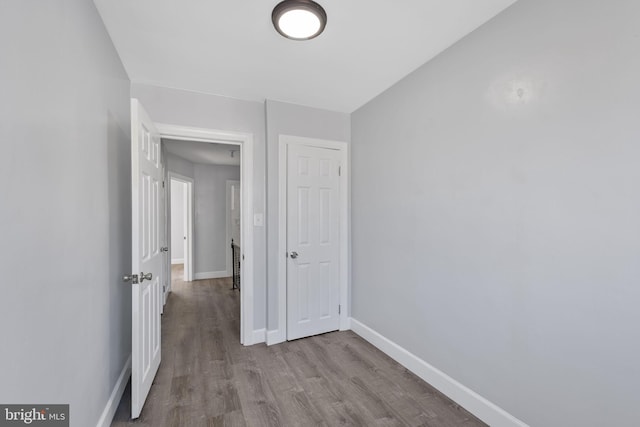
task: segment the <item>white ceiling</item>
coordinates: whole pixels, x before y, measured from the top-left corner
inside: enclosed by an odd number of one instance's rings
[[[162,139],[168,152],[194,163],[217,165],[229,165],[240,166],[240,158],[239,147],[234,145],[187,141],[178,141],[167,139]],[[233,159],[230,154],[231,150],[235,151]]]
[[[270,99],[344,112],[352,112],[516,1],[509,0],[317,0],[327,11],[328,23],[324,33],[312,41],[292,41],[280,36],[271,25],[271,11],[280,0],[134,0],[94,0],[132,81],[258,101]]]

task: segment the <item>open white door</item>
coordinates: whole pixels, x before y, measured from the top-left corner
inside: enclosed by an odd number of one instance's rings
[[[339,164],[342,155],[339,150],[300,145],[289,145],[287,155],[287,249],[288,253],[287,270],[287,339],[290,340],[327,332],[339,329],[340,278],[339,274],[340,252],[339,229],[340,221]]]
[[[132,419],[138,418],[150,389],[161,360],[161,342],[162,270],[161,234],[165,226],[164,222],[165,218],[162,203],[162,170],[160,137],[149,117],[136,99],[132,99],[131,107],[132,121],[132,265],[133,271],[132,298]]]

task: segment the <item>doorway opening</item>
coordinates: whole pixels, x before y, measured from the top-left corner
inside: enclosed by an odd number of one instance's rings
[[[170,183],[168,200],[170,205],[167,235],[170,236],[171,281],[181,280],[186,281],[231,278],[233,274],[232,263],[232,246],[241,250],[241,211],[240,194],[241,182],[240,177],[241,154],[237,146],[223,143],[209,143],[193,141],[162,139],[165,161]]]
[[[167,231],[170,263],[171,269],[168,274],[172,281],[179,278],[184,281],[193,281],[193,203],[194,179],[181,175],[169,170],[168,174],[169,182],[167,199],[169,203],[167,209]],[[172,290],[169,284],[165,297],[165,303],[168,293]],[[176,271],[180,271],[180,277],[176,277]]]
[[[253,323],[253,231],[250,223],[252,208],[253,161],[252,136],[248,134],[226,132],[170,125],[155,124],[161,137],[168,194],[167,220],[168,228],[166,235],[172,237],[168,259],[176,263],[167,262],[166,268],[172,282],[176,280],[192,282],[202,280],[222,280],[239,293],[240,306],[239,321],[240,342],[245,345],[254,344]],[[233,263],[232,245],[238,255],[238,264]],[[235,286],[232,276],[238,276],[243,286]],[[178,240],[182,234],[173,230],[173,223],[182,232],[183,244]],[[181,267],[179,253],[183,247],[183,270]],[[177,209],[173,204],[181,202],[183,207]],[[180,221],[180,213],[184,213],[184,219]],[[183,189],[183,198],[178,196]],[[176,188],[176,194],[170,194]],[[176,222],[173,215],[178,217]]]

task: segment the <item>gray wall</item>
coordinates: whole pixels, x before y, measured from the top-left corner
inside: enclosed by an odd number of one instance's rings
[[[121,281],[121,276],[131,270],[131,247],[129,81],[93,3],[82,0],[53,0],[42,2],[3,0],[0,15],[0,142],[2,149],[0,172],[0,233],[3,243],[0,247],[0,275],[2,279],[2,296],[0,300],[0,322],[3,342],[0,346],[0,403],[70,403],[72,427],[96,425],[131,350],[131,287]]]
[[[349,114],[335,112],[280,102],[268,100],[266,106],[268,153],[268,213],[267,217],[268,235],[268,330],[275,330],[279,329],[278,320],[278,300],[277,296],[278,280],[278,267],[279,203],[278,199],[279,155],[279,134],[290,135],[330,140],[350,142],[351,133],[351,120]]]
[[[186,235],[185,224],[184,225],[185,217],[184,206],[186,194],[185,190],[186,184],[179,181],[171,180],[171,193],[170,207],[171,211],[170,216],[171,228],[170,245],[172,262],[176,260],[182,260],[184,263],[184,244]]]
[[[240,180],[240,166],[194,164],[195,180],[194,186],[195,198],[195,234],[194,238],[195,250],[194,270],[196,274],[201,273],[226,271],[227,255],[230,251],[230,244],[227,240],[226,205],[226,180]]]
[[[171,171],[183,176],[194,179],[195,175],[194,170],[194,164],[191,162],[183,158],[170,153],[165,154],[166,163],[166,167],[167,171]]]
[[[249,133],[253,133],[254,149],[254,213],[265,213],[265,181],[266,177],[265,144],[265,128],[264,107],[262,103],[239,100],[218,96],[133,83],[132,88],[132,97],[138,98],[154,122]],[[265,328],[266,324],[266,234],[265,227],[254,227],[254,330]]]
[[[266,317],[269,312],[269,330],[277,330],[277,286],[278,190],[278,134],[284,134],[343,141],[350,141],[350,115],[269,100],[265,104],[206,94],[132,83],[132,97],[138,98],[155,122],[252,133],[254,137],[254,209],[256,213],[264,212],[266,227],[255,227],[255,293],[254,297],[255,315],[254,330],[266,327]],[[168,169],[190,177],[194,177],[193,164],[176,156],[168,155]],[[265,213],[267,182],[270,200],[268,210]],[[267,227],[269,235],[269,251],[267,254]],[[269,283],[269,296],[267,301],[267,274]],[[265,133],[268,140],[268,150],[265,141]],[[196,267],[197,272],[206,271]],[[269,268],[267,272],[267,256]]]
[[[353,316],[532,426],[631,426],[639,423],[640,335],[640,262],[640,79],[640,2],[632,0],[610,2],[575,0],[522,0],[354,113],[352,125]]]

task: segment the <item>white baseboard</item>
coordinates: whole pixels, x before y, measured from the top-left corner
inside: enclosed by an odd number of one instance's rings
[[[266,340],[266,329],[262,328],[264,329],[254,330],[253,333],[251,345],[252,344],[264,343]]]
[[[176,259],[172,259],[171,262],[172,266],[174,264],[184,264],[184,258],[177,259],[176,257]]]
[[[115,385],[103,411],[97,423],[97,427],[109,427],[111,424],[131,374],[131,354],[125,364]]]
[[[212,279],[218,278],[231,277],[232,275],[226,271],[214,271],[212,272],[199,272],[195,273],[195,280]]]
[[[504,410],[436,368],[387,338],[355,319],[351,318],[351,327],[354,332],[431,385],[448,397],[463,407],[484,422],[493,427],[527,427],[529,426]]]
[[[272,345],[280,343],[286,341],[286,337],[283,329],[279,329],[277,330],[271,330],[267,331],[266,336],[266,344],[268,345]]]

